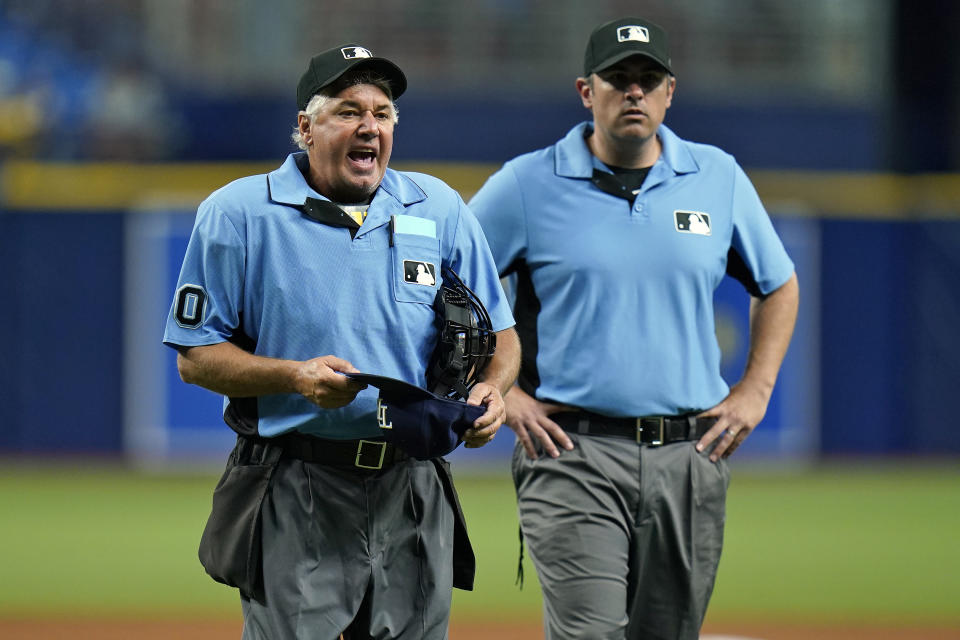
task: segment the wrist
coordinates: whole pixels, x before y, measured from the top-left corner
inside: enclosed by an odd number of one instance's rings
[[[308,363],[296,361],[285,360],[278,362],[278,369],[276,378],[283,393],[293,393],[305,395],[309,386],[308,382],[309,378],[306,368]]]
[[[761,378],[754,378],[746,376],[735,385],[740,391],[753,394],[765,403],[770,401],[775,383]]]

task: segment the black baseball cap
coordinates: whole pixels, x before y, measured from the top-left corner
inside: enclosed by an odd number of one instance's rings
[[[592,32],[588,41],[584,58],[584,77],[604,69],[624,59],[634,55],[643,55],[655,61],[673,75],[669,53],[666,32],[658,25],[642,18],[625,17],[602,24]]]
[[[461,401],[440,397],[428,390],[398,379],[367,373],[345,373],[347,377],[379,389],[379,413],[378,420],[385,440],[394,444],[411,456],[423,460],[443,456],[455,450],[461,442],[464,432],[473,426],[473,422],[486,412],[486,407],[469,405]]]
[[[334,82],[349,70],[359,67],[367,68],[383,76],[390,86],[394,99],[398,98],[406,89],[407,83],[405,76],[398,66],[385,58],[373,56],[370,50],[357,44],[346,44],[322,52],[312,57],[306,70],[299,80],[297,87],[297,102],[299,110],[304,110],[310,99],[322,89]]]

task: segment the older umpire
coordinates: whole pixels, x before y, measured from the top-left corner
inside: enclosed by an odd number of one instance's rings
[[[245,639],[337,638],[445,639],[454,577],[454,529],[458,511],[448,472],[440,461],[414,459],[381,438],[377,417],[377,392],[343,375],[363,370],[426,387],[425,373],[437,338],[433,305],[446,267],[456,271],[488,308],[499,349],[467,400],[487,409],[463,436],[467,447],[482,446],[493,437],[505,416],[502,395],[514,380],[519,357],[512,317],[480,226],[456,193],[434,177],[388,169],[397,114],[394,101],[406,88],[406,78],[395,64],[353,43],[313,56],[297,87],[299,114],[294,139],[302,148],[271,173],[242,178],[216,191],[200,205],[166,326],[164,342],[178,350],[178,366],[183,380],[225,395],[225,421],[240,437],[214,498],[214,511],[201,544],[201,559],[214,578],[241,588]]]
[[[524,353],[518,388],[507,397],[507,422],[519,437],[512,464],[522,527],[543,588],[548,638],[696,639],[708,604],[721,551],[728,472],[726,459],[762,419],[792,332],[798,304],[798,289],[793,267],[753,187],[732,157],[716,148],[683,140],[662,124],[676,87],[663,29],[641,18],[625,18],[598,26],[590,36],[577,92],[593,119],[576,126],[554,145],[513,159],[489,179],[471,201],[502,274],[517,274],[516,316]],[[752,298],[750,353],[744,377],[731,388],[721,379],[713,313],[713,292],[727,272],[739,278]]]

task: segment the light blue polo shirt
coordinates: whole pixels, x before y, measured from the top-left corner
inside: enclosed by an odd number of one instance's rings
[[[595,168],[608,171],[590,152],[583,137],[592,123],[580,123],[555,145],[511,159],[489,179],[469,203],[484,229],[501,275],[517,274],[517,300],[514,310],[524,352],[520,385],[538,398],[564,403],[612,416],[670,415],[713,407],[730,391],[720,374],[720,351],[715,334],[713,296],[727,269],[729,257],[742,268],[756,294],[768,294],[783,285],[795,270],[752,184],[732,157],[715,147],[683,141],[664,125],[657,131],[664,150],[649,173],[633,203],[598,189],[591,180]]]
[[[501,331],[514,325],[489,249],[476,219],[456,193],[436,177],[388,170],[370,205],[365,221],[352,239],[348,228],[320,223],[301,211],[306,198],[326,199],[309,187],[297,162],[306,167],[306,153],[294,153],[272,173],[242,178],[216,191],[200,205],[166,324],[164,342],[172,347],[207,345],[231,341],[260,356],[298,360],[332,355],[348,360],[361,371],[401,379],[425,387],[425,373],[438,336],[433,306],[444,266],[453,268],[486,305],[494,330]],[[361,438],[380,434],[376,419],[377,390],[371,387],[361,392],[351,404],[336,410],[323,410],[297,394],[268,395],[253,399],[224,399],[227,422],[269,437],[293,429],[330,438]]]

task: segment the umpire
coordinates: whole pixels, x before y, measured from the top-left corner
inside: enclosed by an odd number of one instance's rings
[[[245,640],[371,638],[415,640],[446,638],[452,586],[471,587],[472,571],[454,573],[473,559],[454,556],[455,530],[462,531],[462,520],[445,461],[413,459],[380,436],[377,392],[342,375],[364,370],[423,387],[438,333],[433,304],[448,268],[456,272],[487,306],[498,349],[466,402],[487,409],[462,436],[467,447],[479,447],[492,440],[504,417],[503,394],[514,381],[519,358],[519,344],[493,261],[476,219],[454,191],[434,177],[388,169],[397,111],[394,101],[406,90],[406,77],[395,64],[353,43],[314,55],[297,86],[298,118],[293,140],[302,148],[269,174],[244,177],[217,190],[200,205],[167,321],[164,342],[177,350],[181,378],[225,396],[224,418],[239,440],[214,496],[214,510],[201,543],[201,560],[214,578],[241,589]]]
[[[714,147],[683,140],[662,123],[676,87],[664,30],[642,18],[623,18],[596,27],[589,39],[576,91],[593,118],[572,128],[557,144],[513,159],[487,181],[471,201],[502,275],[517,275],[515,316],[524,351],[518,387],[507,398],[507,422],[518,436],[513,462],[521,525],[543,589],[547,638],[638,639],[696,639],[708,605],[720,556],[729,470],[726,459],[762,419],[794,327],[799,292],[793,266],[748,178],[731,156]],[[720,377],[712,294],[726,272],[740,279],[752,299],[749,358],[743,378],[731,388]]]

